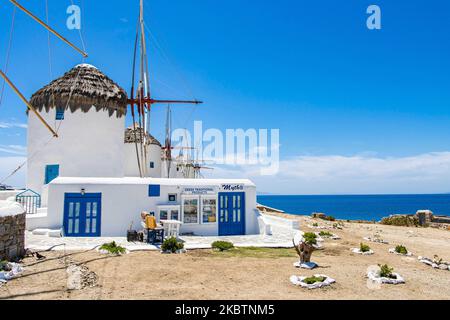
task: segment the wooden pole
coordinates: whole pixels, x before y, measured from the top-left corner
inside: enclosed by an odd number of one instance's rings
[[[38,112],[28,101],[23,95],[17,88],[4,73],[0,70],[0,75],[13,90],[19,97],[27,106],[30,110],[34,112],[39,119],[47,128],[52,133],[54,137],[58,137],[58,135],[43,118]]]
[[[9,0],[10,2],[24,12],[49,31],[59,38],[64,42],[77,51],[85,58],[88,57],[88,54],[82,50],[77,47],[73,44],[44,22],[21,5],[15,0]]]

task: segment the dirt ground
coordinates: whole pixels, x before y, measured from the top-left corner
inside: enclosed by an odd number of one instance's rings
[[[450,271],[436,270],[417,261],[418,254],[431,258],[436,254],[445,260],[450,260],[450,232],[445,230],[383,226],[372,224],[344,223],[344,230],[334,230],[331,223],[314,220],[342,238],[341,240],[325,240],[325,250],[313,252],[313,260],[322,267],[312,271],[294,269],[293,264],[297,259],[294,249],[241,249],[226,253],[220,253],[209,250],[194,250],[182,255],[167,255],[156,252],[135,252],[119,257],[105,256],[94,251],[69,253],[64,257],[64,252],[45,252],[46,259],[41,261],[31,258],[24,259],[25,273],[0,288],[0,299],[209,299],[356,299],[450,299]],[[365,276],[368,266],[387,263],[406,279],[405,285],[385,285],[375,289],[368,286]],[[72,291],[67,289],[67,261],[84,265],[99,277],[96,286]],[[312,275],[317,273],[325,274],[337,280],[331,287],[315,290],[307,290],[291,285],[288,278],[292,275]],[[359,246],[360,242],[368,243],[375,252],[373,256],[362,256],[351,253],[350,248]],[[401,243],[414,253],[414,257],[403,257],[388,253],[388,249]],[[362,240],[363,236],[372,236],[377,233],[384,239],[390,241],[390,245],[373,243]],[[312,219],[305,217],[294,217],[301,220],[301,230],[311,231],[305,226],[312,223]]]

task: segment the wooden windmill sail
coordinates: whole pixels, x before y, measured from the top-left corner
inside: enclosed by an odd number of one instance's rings
[[[13,5],[29,16],[46,29],[72,48],[82,55],[84,58],[88,56],[86,52],[80,49],[64,37],[54,29],[40,19],[30,11],[20,4],[15,0],[9,0]],[[18,96],[22,100],[29,110],[35,113],[38,118],[48,130],[52,133],[53,137],[58,137],[58,133],[45,121],[39,113],[29,102],[20,91],[13,83],[9,77],[0,69],[0,75],[4,80]]]

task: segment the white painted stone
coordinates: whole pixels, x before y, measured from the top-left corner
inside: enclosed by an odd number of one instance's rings
[[[300,261],[296,261],[298,262],[294,262],[293,265],[294,267],[299,268],[307,269],[311,270],[319,266],[314,262],[301,263]]]
[[[350,250],[354,253],[362,255],[373,255],[374,253],[374,251],[372,250],[368,250],[370,251],[364,252],[360,251],[360,248],[353,248]]]
[[[303,287],[303,288],[312,289],[317,289],[322,287],[329,286],[337,281],[334,281],[336,280],[325,275],[317,274],[316,273],[315,277],[326,277],[325,281],[321,282],[317,282],[313,284],[308,284],[304,282],[303,281],[308,277],[300,276],[296,276],[294,275],[290,277],[290,280],[292,284]]]
[[[413,256],[413,253],[408,251],[407,254],[402,254],[395,251],[395,248],[390,248],[389,251],[389,253],[391,253],[402,256],[406,256],[410,257]]]
[[[382,284],[401,284],[405,283],[405,281],[403,277],[402,277],[397,273],[391,273],[397,278],[391,278],[381,277],[380,274],[380,270],[376,271],[372,270],[368,272],[367,276],[371,281]]]

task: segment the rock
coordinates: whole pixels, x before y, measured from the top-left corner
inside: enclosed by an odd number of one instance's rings
[[[315,263],[314,262],[310,262],[302,263],[299,261],[292,264],[297,268],[301,268],[311,270],[319,266]]]
[[[447,270],[449,267],[445,264],[441,264],[437,267],[439,267],[439,269],[443,270]]]

